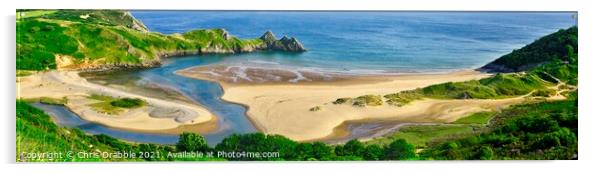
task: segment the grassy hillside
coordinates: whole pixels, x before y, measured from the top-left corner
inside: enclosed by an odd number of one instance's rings
[[[451,125],[419,126],[403,127],[399,130],[385,137],[370,141],[370,143],[386,143],[398,139],[405,139],[425,149],[421,153],[421,159],[451,159],[455,160],[476,159],[577,159],[578,102],[576,90],[564,89],[563,94],[569,99],[557,101],[546,101],[512,106],[499,112],[482,112],[457,120]],[[561,90],[567,87],[576,87],[578,83],[578,55],[573,47],[577,47],[576,42],[565,42],[563,46],[549,41],[565,40],[569,38],[576,40],[576,26],[547,36],[524,48],[516,51],[528,51],[530,53],[507,55],[500,58],[532,59],[523,63],[528,64],[534,61],[538,64],[522,72],[514,73],[500,73],[492,77],[479,80],[438,84],[419,89],[391,94],[384,96],[389,104],[393,105],[402,106],[424,97],[446,99],[483,99],[511,97],[530,93],[534,96],[547,96],[556,92],[548,88],[555,85]],[[555,54],[555,59],[548,56],[533,56],[533,54]],[[421,131],[430,131],[427,135]],[[455,131],[453,129],[466,129]],[[551,50],[554,47],[558,49]],[[442,135],[438,133],[447,133]]]
[[[142,23],[135,19],[127,11],[113,10],[22,10],[18,12],[17,29],[17,69],[24,70],[44,70],[60,68],[83,69],[90,68],[94,69],[131,66],[144,67],[159,65],[160,57],[179,55],[206,53],[231,53],[248,52],[260,50],[269,50],[264,41],[260,39],[243,40],[232,36],[222,29],[205,29],[195,30],[181,34],[165,35],[158,33],[148,32]]]
[[[578,141],[577,137],[578,131],[577,94],[573,93],[570,99],[559,101],[520,105],[514,106],[501,112],[493,119],[489,132],[473,136],[437,143],[424,150],[421,154],[426,159],[457,159],[461,160],[470,159],[576,159],[578,153],[577,148]]]
[[[534,66],[526,71],[511,73],[499,73],[492,77],[482,79],[459,82],[451,82],[433,85],[418,89],[388,94],[383,96],[388,104],[400,107],[417,100],[424,98],[447,99],[492,99],[507,98],[526,95],[532,93],[533,96],[549,96],[557,91],[548,88],[557,85],[562,85],[565,87],[578,85],[578,55],[576,49],[571,48],[578,46],[571,40],[576,40],[576,26],[565,30],[560,30],[520,49],[515,51],[509,55],[502,56],[497,60],[515,58],[514,60],[529,59],[521,62],[525,65]],[[350,98],[340,98],[332,102],[335,104],[342,104],[353,99]],[[551,55],[533,56],[535,54],[554,54]],[[380,95],[365,95],[368,96],[378,97]],[[528,53],[517,53],[515,52],[530,52]],[[539,65],[530,65],[536,63]],[[559,87],[558,90],[564,90]]]
[[[577,27],[576,26],[569,28],[560,30],[552,34],[543,37],[526,46],[512,52],[497,59],[481,68],[483,70],[494,72],[513,72],[529,70],[543,64],[555,61],[571,62],[571,60],[577,60],[570,58],[570,54],[577,54],[578,50]]]

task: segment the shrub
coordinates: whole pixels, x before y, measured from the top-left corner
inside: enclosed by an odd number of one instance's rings
[[[144,105],[144,101],[140,99],[136,98],[122,98],[120,99],[114,100],[110,102],[111,105],[116,107],[127,108],[132,108],[139,107],[143,105]]]

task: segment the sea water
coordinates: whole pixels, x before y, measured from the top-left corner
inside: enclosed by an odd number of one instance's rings
[[[351,73],[356,74],[426,72],[445,72],[463,69],[472,69],[477,68],[501,56],[525,45],[547,34],[576,25],[576,14],[568,12],[539,12],[412,12],[279,12],[257,11],[236,12],[232,11],[133,11],[133,15],[144,23],[151,31],[167,34],[182,33],[196,29],[225,28],[231,34],[243,39],[258,38],[269,29],[279,38],[283,36],[296,37],[309,51],[300,54],[290,53],[253,53],[236,55],[236,58],[225,59],[219,63],[241,66],[278,68],[283,69]]]

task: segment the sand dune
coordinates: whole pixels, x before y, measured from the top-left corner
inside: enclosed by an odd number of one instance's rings
[[[58,98],[67,97],[69,100],[66,105],[70,110],[79,115],[83,119],[105,125],[109,127],[152,133],[172,133],[177,134],[192,128],[194,132],[208,132],[215,129],[216,121],[214,116],[209,111],[198,105],[184,103],[148,97],[88,82],[73,71],[51,71],[47,72],[41,72],[30,76],[17,78],[17,98],[30,98],[47,97]],[[98,112],[92,109],[89,105],[99,101],[87,98],[90,94],[100,94],[115,97],[121,97],[138,98],[143,100],[148,104],[140,108],[126,110],[116,115],[111,115]]]
[[[349,105],[335,105],[330,102],[338,98],[347,97],[355,97],[368,94],[382,95],[397,92],[403,90],[409,90],[434,84],[455,81],[463,81],[483,78],[491,75],[474,71],[462,71],[445,74],[413,74],[394,76],[372,77],[361,77],[339,81],[293,84],[289,83],[271,84],[235,84],[208,77],[204,75],[196,75],[190,72],[178,71],[177,73],[188,77],[218,81],[224,88],[225,92],[223,99],[233,102],[243,104],[248,107],[247,115],[261,131],[271,134],[280,134],[295,140],[313,140],[329,136],[337,126],[346,121],[368,119],[387,119],[411,122],[450,122],[475,112],[490,110],[495,110],[501,107],[520,102],[523,98],[502,99],[494,100],[446,100],[426,99],[414,102],[403,107],[390,106],[386,104],[379,106],[356,107]],[[310,111],[309,109],[316,106],[322,106],[320,111]]]

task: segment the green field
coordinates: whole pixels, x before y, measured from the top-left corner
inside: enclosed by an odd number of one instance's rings
[[[418,147],[426,147],[428,143],[432,141],[437,140],[447,139],[474,133],[474,127],[469,125],[454,125],[437,124],[433,125],[420,125],[406,126],[402,127],[397,131],[381,138],[377,138],[366,142],[369,144],[385,145],[399,139],[405,139],[410,143]]]
[[[146,104],[143,100],[135,98],[116,98],[109,96],[93,94],[87,98],[91,99],[96,100],[101,102],[91,104],[88,106],[90,106],[96,111],[113,115],[115,115],[127,109],[129,109],[138,108],[144,106]]]
[[[495,116],[496,112],[480,112],[472,114],[472,115],[461,118],[453,122],[455,124],[486,124]]]

